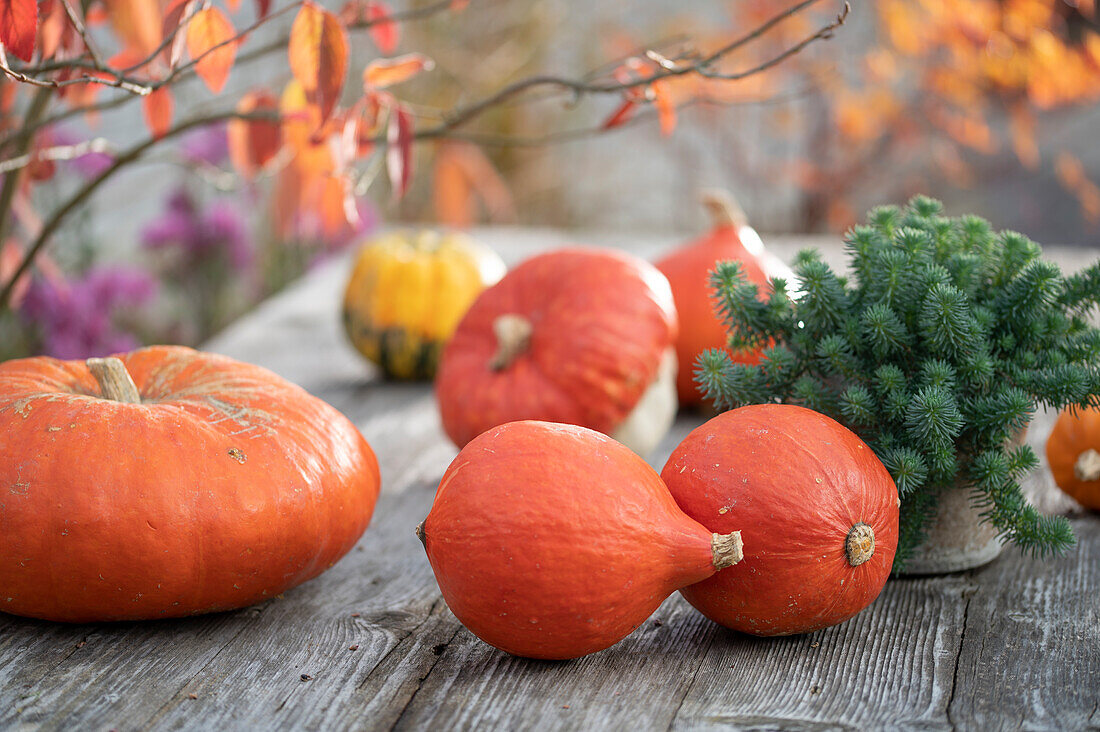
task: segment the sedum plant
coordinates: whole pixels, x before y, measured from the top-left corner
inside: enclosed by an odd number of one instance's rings
[[[1089,325],[1089,313],[1100,301],[1100,262],[1068,278],[1055,265],[1040,258],[1040,247],[1018,232],[994,232],[987,221],[975,216],[944,218],[940,202],[917,196],[905,207],[877,207],[846,236],[849,276],[834,273],[812,249],[799,253],[795,263],[798,293],[780,279],[772,279],[773,292],[763,300],[735,262],[720,262],[712,274],[717,310],[730,333],[730,350],[764,349],[756,365],[735,364],[723,349],[709,349],[697,359],[696,379],[706,398],[722,409],[763,402],[791,402],[828,414],[857,432],[876,453],[895,478],[901,502],[900,535],[894,570],[900,570],[922,540],[940,491],[958,483],[971,487],[973,501],[1001,536],[1036,556],[1063,554],[1075,541],[1066,518],[1043,516],[1024,498],[1019,480],[1039,464],[1032,448],[1014,443],[1039,407],[1100,405],[1100,331]]]

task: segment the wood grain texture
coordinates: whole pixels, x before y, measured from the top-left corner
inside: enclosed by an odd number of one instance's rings
[[[530,729],[896,729],[1080,728],[1100,725],[1100,527],[1095,514],[1084,514],[1039,471],[1028,482],[1028,492],[1043,510],[1071,513],[1082,546],[1065,560],[1043,564],[1009,552],[984,569],[945,577],[892,580],[871,609],[842,625],[800,638],[756,639],[716,627],[674,595],[633,635],[607,651],[568,663],[537,662],[514,658],[486,646],[461,627],[440,598],[430,567],[411,530],[429,510],[436,483],[457,451],[443,436],[431,390],[424,384],[387,383],[346,344],[337,319],[347,260],[335,260],[211,341],[209,349],[266,366],[333,404],[357,424],[379,454],[384,490],[370,528],[352,552],[322,576],[258,607],[186,620],[70,627],[0,615],[0,729],[172,730],[501,728]],[[511,263],[541,249],[575,239],[554,232],[496,228],[481,236]],[[674,243],[667,238],[595,236],[580,239],[653,255]],[[703,418],[682,415],[650,461],[659,469],[673,448]],[[1054,415],[1039,414],[1028,437],[1039,453]],[[785,238],[772,245],[786,259],[810,241]],[[826,258],[837,264],[843,257],[835,243],[826,247]]]
[[[974,588],[967,598],[955,693],[949,711],[950,721],[962,728],[989,730],[1010,729],[1080,729],[1100,727],[1100,524],[1094,514],[1072,521],[1080,546],[1067,558],[1039,563],[1021,558],[1016,550],[973,576]]]

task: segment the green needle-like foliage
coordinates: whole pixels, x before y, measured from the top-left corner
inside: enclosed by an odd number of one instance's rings
[[[872,447],[894,477],[901,499],[901,532],[895,568],[900,570],[922,540],[940,491],[959,482],[972,488],[972,500],[1002,537],[1039,556],[1063,554],[1075,541],[1065,518],[1041,516],[1024,498],[1019,481],[1039,463],[1031,448],[1015,444],[1038,407],[1100,406],[1100,332],[1089,324],[1088,315],[1100,302],[1100,263],[1066,278],[1055,264],[1040,260],[1040,248],[1018,232],[995,232],[979,217],[945,218],[939,201],[917,196],[905,207],[876,207],[846,238],[850,272],[846,277],[833,272],[813,250],[800,252],[794,266],[799,288],[791,298],[786,281],[772,279],[773,292],[764,301],[736,262],[720,262],[712,274],[717,310],[729,331],[731,350],[764,348],[763,357],[757,365],[734,364],[725,350],[713,349],[699,355],[695,379],[708,400],[721,410],[752,403],[787,402],[822,411],[850,427]]]

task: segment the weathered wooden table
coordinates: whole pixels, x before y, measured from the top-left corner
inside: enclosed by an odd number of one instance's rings
[[[344,343],[337,315],[347,264],[344,259],[325,266],[209,343],[207,348],[266,366],[333,404],[357,423],[379,455],[385,487],[371,526],[355,549],[326,574],[269,602],[235,612],[175,621],[67,626],[0,615],[0,729],[162,729],[589,728],[869,729],[874,728],[1075,729],[1100,727],[1100,516],[1085,514],[1056,492],[1043,468],[1028,487],[1044,509],[1070,513],[1080,544],[1066,559],[1046,563],[1025,559],[1012,549],[983,569],[946,576],[891,580],[872,608],[840,626],[797,638],[757,639],[714,626],[674,595],[635,633],[609,650],[572,662],[537,662],[511,657],[484,644],[460,626],[443,602],[413,528],[429,510],[437,481],[456,452],[440,429],[431,390],[427,385],[385,383]],[[565,236],[545,231],[494,229],[480,235],[511,261],[570,240],[624,246],[647,257],[675,243],[672,237]],[[844,261],[838,241],[774,238],[772,248],[787,260],[801,245],[818,244],[834,264]],[[686,414],[651,459],[658,470],[674,446],[701,418]],[[1100,255],[1097,251],[1052,249],[1047,254],[1071,270]],[[1029,432],[1036,447],[1045,439],[1053,415],[1043,414]]]

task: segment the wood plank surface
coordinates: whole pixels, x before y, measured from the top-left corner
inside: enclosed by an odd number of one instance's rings
[[[734,633],[711,624],[675,595],[628,639],[606,651],[572,662],[548,663],[514,658],[485,645],[460,626],[444,604],[413,528],[429,510],[436,483],[456,451],[443,435],[429,386],[386,383],[345,344],[337,315],[348,261],[336,259],[220,335],[208,348],[269,367],[336,406],[358,425],[379,454],[384,486],[372,525],[352,552],[324,575],[260,606],[186,620],[71,626],[0,616],[0,730],[277,729],[637,729],[1076,729],[1100,726],[1100,524],[1055,490],[1043,470],[1027,486],[1043,509],[1071,513],[1081,546],[1066,559],[1048,564],[1025,559],[1012,549],[985,569],[941,577],[891,580],[873,607],[845,624],[806,636],[762,640]],[[568,240],[558,232],[493,229],[480,236],[511,262]],[[591,236],[586,241],[629,248],[648,256],[674,243],[666,238]],[[701,417],[683,414],[650,460],[656,468]],[[1054,415],[1040,414],[1028,438],[1039,448]],[[816,240],[781,239],[772,246],[783,257]],[[1075,252],[1059,260],[1072,270],[1089,259]],[[839,245],[825,241],[827,259],[842,261]]]

